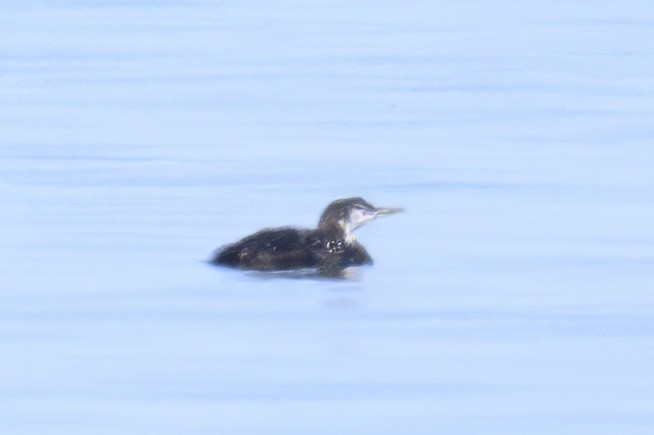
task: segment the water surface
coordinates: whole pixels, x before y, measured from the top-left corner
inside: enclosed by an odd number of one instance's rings
[[[654,229],[654,150],[654,23],[649,2],[594,2],[592,6],[566,2],[355,2],[173,2],[157,0],[136,2],[10,1],[0,15],[0,159],[0,224],[0,432],[5,433],[415,433],[646,434],[654,424]],[[370,223],[357,234],[375,260],[375,266],[356,271],[345,281],[234,272],[207,265],[212,250],[268,225],[314,226],[324,206],[335,198],[357,195],[379,205],[404,207],[407,212]]]

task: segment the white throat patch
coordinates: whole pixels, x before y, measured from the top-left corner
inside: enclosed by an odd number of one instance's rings
[[[342,219],[343,220],[339,220],[339,225],[343,228],[345,241],[349,244],[354,242],[355,238],[353,234],[354,227],[349,221]]]

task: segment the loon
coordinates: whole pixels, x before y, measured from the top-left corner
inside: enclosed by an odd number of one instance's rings
[[[298,229],[290,227],[267,228],[217,250],[211,260],[214,264],[247,270],[270,271],[277,271],[315,268],[319,275],[335,277],[342,276],[344,268],[372,264],[372,259],[364,247],[354,239],[353,231],[365,223],[379,216],[394,214],[403,210],[399,208],[390,208],[376,207],[359,197],[334,200],[323,211],[316,229]]]

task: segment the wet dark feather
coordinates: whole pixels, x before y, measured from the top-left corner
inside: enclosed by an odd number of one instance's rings
[[[277,270],[288,270],[302,268],[318,268],[319,272],[327,275],[341,270],[346,267],[373,263],[365,248],[357,242],[348,244],[343,238],[342,231],[336,228],[321,228],[314,230],[298,229],[286,227],[280,228],[264,229],[233,244],[228,245],[217,251],[211,261],[216,264],[250,270],[272,271]]]

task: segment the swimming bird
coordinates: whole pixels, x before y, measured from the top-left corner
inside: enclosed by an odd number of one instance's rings
[[[345,268],[370,264],[374,262],[363,246],[356,241],[353,231],[365,223],[380,216],[394,214],[403,210],[399,208],[390,208],[376,207],[359,197],[335,200],[326,207],[319,220],[318,227],[314,229],[297,229],[291,227],[267,228],[226,246],[216,251],[211,261],[215,264],[247,270],[274,271],[315,268],[320,276],[341,276]]]

